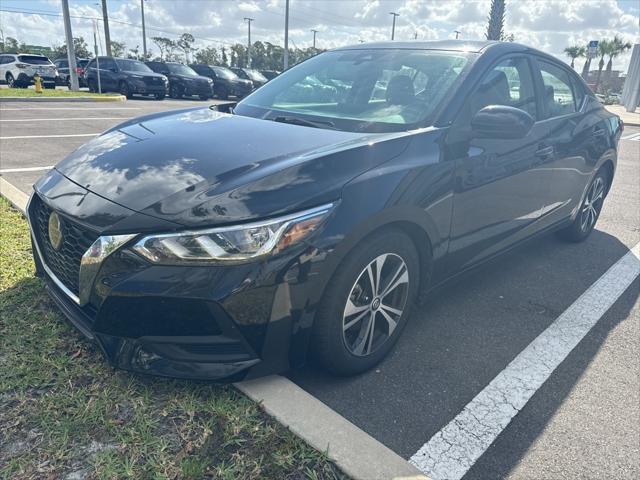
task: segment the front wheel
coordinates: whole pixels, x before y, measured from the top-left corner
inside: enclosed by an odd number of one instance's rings
[[[179,99],[182,98],[183,94],[182,89],[178,86],[174,84],[170,86],[170,97],[175,99]]]
[[[608,173],[604,170],[600,170],[593,179],[589,187],[574,221],[567,227],[557,232],[558,236],[563,240],[576,243],[586,240],[593,230],[599,217],[606,194],[608,182]]]
[[[119,90],[119,93],[124,96],[128,99],[131,99],[133,95],[132,94],[130,89],[127,83],[125,82],[121,82]]]
[[[316,315],[312,344],[313,353],[323,367],[333,373],[341,375],[353,375],[370,369],[383,359],[393,347],[406,323],[419,285],[420,270],[419,256],[410,238],[399,231],[392,230],[379,233],[363,242],[347,256],[334,274]]]
[[[11,73],[7,73],[6,76],[6,81],[9,89],[10,88],[17,88],[18,86],[12,74]]]
[[[160,94],[155,94],[155,99],[158,100],[164,100],[166,95],[163,93],[158,93]]]

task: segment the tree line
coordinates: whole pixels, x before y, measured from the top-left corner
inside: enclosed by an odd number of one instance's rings
[[[603,39],[598,42],[596,57],[597,59],[599,56],[598,69],[596,74],[594,90],[605,89],[607,84],[611,81],[612,75],[612,64],[614,59],[626,51],[632,48],[632,44],[615,35],[613,39]],[[589,74],[592,58],[587,55],[588,46],[574,45],[565,48],[564,52],[571,60],[571,67],[575,69],[575,60],[579,58],[585,57],[586,59],[583,65],[581,75],[586,82],[589,78]],[[605,69],[604,70],[605,58],[609,57]]]
[[[172,61],[184,63],[200,63],[244,68],[249,66],[249,56],[251,67],[260,70],[282,70],[284,61],[284,47],[267,42],[257,41],[253,43],[249,52],[246,44],[236,43],[218,48],[209,46],[199,48],[194,46],[195,39],[191,33],[184,33],[176,39],[160,36],[150,37],[158,53],[148,48],[146,58],[138,45],[129,49],[125,43],[111,40],[110,45],[113,56],[141,60]],[[289,64],[294,65],[325,50],[310,47],[305,49],[295,48],[289,48]],[[30,47],[23,43],[19,43],[15,38],[7,37],[4,42],[0,42],[0,53],[38,53],[30,51]],[[75,54],[77,58],[92,58],[95,54],[83,37],[73,37]],[[67,56],[67,49],[66,44],[52,46],[50,56],[52,60]]]

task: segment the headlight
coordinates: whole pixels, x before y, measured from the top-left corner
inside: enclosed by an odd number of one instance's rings
[[[308,237],[327,217],[334,204],[329,204],[287,216],[255,223],[196,231],[146,236],[140,240],[132,247],[134,251],[154,263],[175,265],[244,262],[278,252]]]

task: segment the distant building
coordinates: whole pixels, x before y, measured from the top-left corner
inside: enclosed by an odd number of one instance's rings
[[[619,70],[612,70],[609,78],[605,69],[603,68],[600,79],[600,91],[604,91],[607,90],[613,93],[621,93],[626,77],[626,73]],[[591,70],[588,74],[587,82],[590,86],[594,86],[597,80],[598,70]]]

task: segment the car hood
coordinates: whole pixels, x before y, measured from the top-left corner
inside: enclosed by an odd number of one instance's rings
[[[129,209],[186,226],[205,226],[249,220],[288,212],[336,200],[344,184],[366,170],[397,155],[405,149],[409,141],[408,134],[364,134],[306,127],[218,112],[208,108],[198,108],[154,114],[128,121],[104,133],[78,149],[56,166],[56,170],[72,181],[94,193]]]

